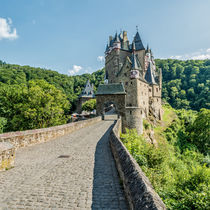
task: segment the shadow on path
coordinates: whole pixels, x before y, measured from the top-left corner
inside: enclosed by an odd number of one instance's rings
[[[109,144],[109,135],[113,125],[109,127],[109,128],[99,141],[97,144],[96,149],[95,155],[94,174],[93,186],[92,197],[92,210],[101,209],[116,209],[121,210],[128,209],[123,190],[122,186],[120,184],[120,180],[118,174],[113,157],[111,151]]]

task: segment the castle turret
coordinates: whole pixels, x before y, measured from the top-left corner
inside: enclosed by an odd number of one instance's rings
[[[145,66],[145,59],[144,61],[145,53],[145,49],[141,39],[138,31],[137,31],[135,36],[134,37],[133,41],[135,44],[136,49],[134,50],[136,50],[136,54],[138,55],[139,60],[141,64],[141,66]]]
[[[120,49],[121,47],[121,43],[118,35],[117,34],[116,32],[113,44],[113,49]]]
[[[130,78],[132,79],[139,78],[139,77],[140,71],[139,73],[140,67],[139,62],[137,60],[138,58],[135,53],[136,48],[135,47],[135,42],[133,42],[132,45],[132,55],[131,60],[132,64],[132,68],[130,72]]]
[[[136,50],[145,50],[145,49],[142,42],[138,31],[137,30],[135,37],[134,36],[134,41],[136,46]]]

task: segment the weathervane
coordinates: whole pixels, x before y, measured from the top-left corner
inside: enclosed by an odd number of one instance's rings
[[[138,25],[136,25],[136,30],[138,33]]]

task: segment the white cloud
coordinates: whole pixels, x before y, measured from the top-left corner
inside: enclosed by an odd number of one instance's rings
[[[17,28],[11,29],[12,21],[10,18],[6,19],[2,18],[0,18],[0,40],[4,39],[8,39],[13,40],[18,38],[17,32],[16,29]]]
[[[106,61],[105,60],[105,57],[103,56],[98,56],[97,59],[97,61],[102,62]]]
[[[169,58],[173,59],[188,60],[201,60],[210,59],[210,48],[206,49],[201,49],[196,52],[195,52],[188,54],[180,55],[172,56]]]
[[[210,53],[210,49],[209,47],[206,51],[206,52]]]
[[[73,65],[73,68],[68,71],[71,76],[77,74],[80,70],[84,69],[82,67],[77,65]]]

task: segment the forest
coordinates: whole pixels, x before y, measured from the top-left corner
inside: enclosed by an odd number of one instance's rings
[[[76,108],[76,102],[78,97],[85,85],[88,78],[96,90],[99,84],[103,83],[105,71],[104,69],[99,70],[91,74],[87,74],[72,76],[61,74],[55,71],[27,66],[23,66],[12,64],[8,64],[0,60],[0,132],[6,132],[11,131],[31,129],[57,125],[68,122],[70,115]],[[190,109],[198,111],[202,108],[210,109],[210,94],[209,90],[210,78],[210,60],[191,60],[185,61],[169,59],[164,60],[156,59],[156,67],[162,69],[163,79],[163,84],[162,95],[163,101],[168,102],[174,109]],[[31,119],[36,119],[36,124],[25,123]],[[50,100],[44,100],[44,96],[47,92]],[[55,98],[56,92],[58,96],[62,98],[61,101]],[[56,114],[57,120],[52,119]],[[24,123],[15,123],[19,121]],[[38,103],[36,107],[35,101]],[[42,123],[38,119],[42,119]]]

